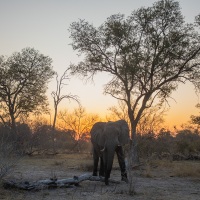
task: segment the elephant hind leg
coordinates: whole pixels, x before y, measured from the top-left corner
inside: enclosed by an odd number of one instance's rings
[[[99,176],[105,177],[103,176],[105,176],[104,169],[104,164],[103,159],[104,158],[100,157],[100,167]]]
[[[93,151],[93,176],[97,176],[98,166],[99,158],[98,153],[94,148]]]
[[[108,185],[109,185],[109,181],[111,170],[107,170],[106,174],[105,175],[105,184]]]

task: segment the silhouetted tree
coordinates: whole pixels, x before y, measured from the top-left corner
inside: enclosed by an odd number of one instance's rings
[[[193,124],[197,125],[197,129],[198,128],[200,127],[200,116],[196,116],[192,115],[191,118]],[[199,110],[200,108],[200,104],[197,104],[196,106]]]
[[[41,112],[46,110],[47,106],[47,98],[45,94],[47,89],[47,84],[49,80],[54,74],[54,72],[51,65],[52,61],[49,57],[39,53],[38,51],[32,48],[26,48],[19,52],[13,53],[10,57],[6,58],[1,55],[0,62],[0,108],[1,106],[0,116],[1,120],[5,123],[5,119],[11,121],[12,130],[16,133],[16,119],[23,115],[27,116],[31,113],[36,112]]]
[[[97,115],[93,114],[87,114],[85,109],[81,106],[77,107],[79,108],[73,109],[75,110],[71,113],[67,112],[66,110],[61,112],[60,111],[59,117],[62,122],[62,124],[61,125],[64,130],[71,130],[72,138],[74,138],[75,144],[75,148],[76,146],[79,152],[81,147],[80,142],[84,141],[88,142],[88,141],[90,137],[89,133],[91,128],[93,124],[97,122],[99,118]]]
[[[66,84],[66,80],[69,80],[69,75],[67,74],[69,69],[66,69],[63,74],[60,78],[59,80],[58,75],[56,75],[56,91],[53,91],[51,94],[53,98],[54,102],[54,116],[53,121],[52,128],[53,150],[54,154],[55,152],[55,142],[54,140],[55,134],[56,118],[57,120],[58,107],[59,103],[64,99],[73,100],[77,102],[79,105],[79,101],[77,96],[75,95],[70,94],[70,93],[66,95],[62,95],[61,90],[62,92],[63,86],[67,85]]]
[[[195,17],[195,22],[197,26],[200,26],[200,14]]]
[[[173,0],[161,0],[154,3],[152,7],[144,8],[144,7],[132,12],[132,14],[126,18],[121,14],[111,15],[102,25],[97,28],[84,20],[80,20],[72,23],[69,30],[71,34],[72,44],[73,49],[84,55],[84,60],[76,65],[71,65],[72,74],[80,75],[91,78],[99,72],[105,72],[111,75],[112,79],[105,85],[104,92],[126,103],[132,131],[132,158],[138,163],[136,132],[136,128],[145,110],[151,107],[155,102],[155,98],[161,105],[170,96],[171,92],[177,89],[178,84],[189,80],[194,83],[199,82],[200,67],[198,58],[200,53],[200,44],[199,35],[195,30],[194,25],[185,23],[184,19],[180,10],[179,3]]]
[[[122,119],[126,120],[130,128],[130,123],[127,111],[127,107],[125,103],[122,101],[118,101],[118,106],[113,106],[108,108],[108,111],[111,113],[107,116],[106,117],[107,121],[116,121],[120,119]]]
[[[145,134],[149,132],[151,132],[158,133],[158,132],[161,128],[162,125],[164,121],[165,110],[166,111],[163,107],[157,106],[152,106],[152,107],[144,111],[141,118],[140,119],[137,126],[137,132],[141,134]],[[129,118],[126,104],[122,101],[118,101],[118,106],[113,106],[108,109],[110,111],[110,115],[108,117],[107,115],[107,120],[110,121],[114,120],[123,119],[127,121],[130,127],[131,127]]]

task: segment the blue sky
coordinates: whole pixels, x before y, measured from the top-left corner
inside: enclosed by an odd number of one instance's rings
[[[151,6],[154,0],[100,0],[102,1],[96,0],[0,0],[0,55],[10,55],[14,52],[26,47],[33,47],[42,53],[51,57],[53,61],[54,70],[58,72],[60,76],[71,63],[76,63],[80,59],[69,44],[71,43],[68,30],[70,24],[79,19],[85,19],[97,26],[104,22],[106,18],[113,14],[120,13],[124,14],[127,16],[134,10],[139,8],[142,6]],[[112,97],[103,95],[103,86],[110,78],[104,74],[96,76],[94,84],[85,84],[77,78],[73,77],[63,93],[70,93],[79,95],[82,104],[86,109],[86,111],[93,113],[106,114],[109,106],[116,105],[116,101]],[[191,114],[197,114],[198,112],[195,106],[199,101],[191,85],[189,84],[180,86],[179,90],[173,94],[173,98],[177,101],[169,100],[171,108],[168,114],[167,121],[171,121],[175,124],[186,122]],[[180,0],[180,6],[187,22],[193,22],[196,15],[200,13],[200,0]],[[53,79],[49,85],[48,96],[50,97],[51,91],[55,89],[55,82]],[[64,102],[62,108],[68,105],[68,109],[76,107],[76,105],[72,103]]]

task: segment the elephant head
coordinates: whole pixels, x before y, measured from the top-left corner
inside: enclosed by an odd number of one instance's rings
[[[100,171],[103,171],[105,176],[105,183],[108,184],[108,180],[110,176],[111,171],[115,152],[117,148],[122,146],[128,143],[129,141],[129,130],[128,125],[125,120],[118,120],[120,121],[112,122],[106,122],[108,123],[102,122],[98,122],[95,124],[93,126],[90,133],[91,133],[91,140],[93,145],[94,153],[93,157],[94,159],[94,168],[93,175],[95,170],[96,172],[97,170],[98,161],[99,156],[103,158],[102,159],[103,164],[100,166]],[[119,162],[123,162],[124,162],[124,158],[120,161],[118,156],[118,158]],[[119,163],[121,167],[122,163]],[[105,169],[101,169],[102,167]]]

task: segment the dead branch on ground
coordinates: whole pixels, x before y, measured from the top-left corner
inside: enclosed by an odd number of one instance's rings
[[[72,187],[77,186],[83,181],[89,180],[90,181],[99,181],[103,182],[104,180],[104,178],[103,177],[93,176],[88,174],[84,174],[79,176],[74,176],[73,178],[61,179],[55,179],[57,178],[51,179],[41,180],[34,182],[25,181],[19,182],[11,180],[9,181],[4,181],[3,186],[5,187],[3,188],[9,189],[16,188],[14,189],[29,190],[27,191],[33,190],[37,190],[55,188],[68,188]],[[121,183],[118,181],[110,179],[109,181],[112,183],[117,183],[115,184]]]

